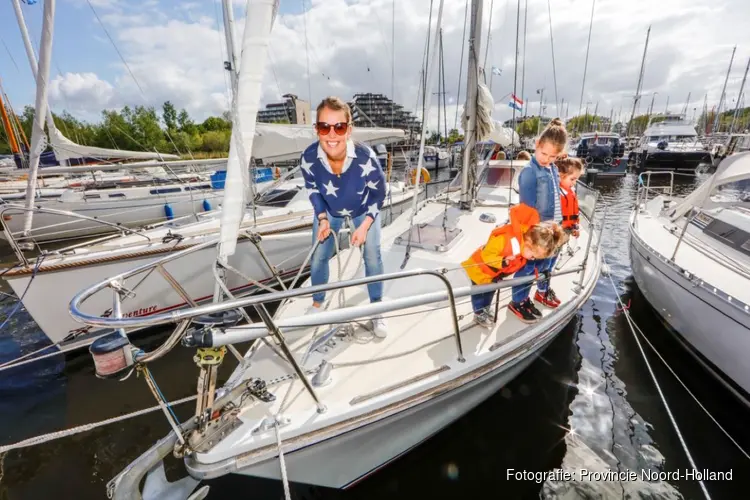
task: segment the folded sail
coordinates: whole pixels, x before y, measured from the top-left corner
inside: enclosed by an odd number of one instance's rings
[[[278,0],[250,0],[247,7],[245,29],[243,38],[238,86],[233,105],[232,114],[233,124],[222,209],[219,254],[219,260],[224,261],[234,253],[240,224],[244,215],[249,181],[248,169],[256,130],[256,120],[260,99],[265,66],[272,27],[278,8]]]
[[[56,128],[51,128],[49,132],[51,145],[54,151],[57,161],[62,165],[68,163],[80,163],[74,160],[84,159],[90,162],[101,160],[113,161],[129,159],[138,160],[158,159],[171,160],[176,160],[180,158],[176,155],[153,152],[141,151],[133,151],[86,146],[78,144],[70,140],[61,134]]]

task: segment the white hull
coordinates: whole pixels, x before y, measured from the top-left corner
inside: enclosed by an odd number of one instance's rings
[[[490,372],[460,387],[445,393],[425,403],[356,430],[285,455],[288,477],[290,481],[305,484],[312,484],[333,488],[346,488],[386,465],[417,446],[470,411],[510,382],[531,364],[568,322],[566,321],[547,333],[547,339],[537,349],[515,359],[511,365]],[[281,479],[278,459],[272,459],[237,471],[238,474],[274,479]]]
[[[66,340],[67,348],[81,347],[91,343],[95,338],[108,332],[76,323],[68,312],[69,303],[73,296],[83,288],[91,284],[160,258],[171,251],[218,238],[218,219],[214,218],[185,228],[198,234],[178,242],[174,240],[163,244],[162,238],[171,229],[165,228],[148,233],[154,242],[146,244],[144,239],[134,235],[127,237],[133,244],[126,246],[116,246],[117,240],[100,246],[99,251],[78,253],[72,256],[45,258],[35,276],[32,264],[21,273],[7,272],[4,277],[18,297],[22,297],[33,275],[33,281],[23,299],[24,306],[35,321],[54,344]],[[267,217],[259,216],[256,231],[263,235],[262,247],[271,262],[286,279],[294,278],[311,247],[311,211],[274,217],[282,210],[269,208]],[[135,292],[135,296],[123,300],[122,316],[144,316],[172,310],[186,305],[185,301],[158,272],[131,277],[124,283],[124,287]],[[178,281],[193,300],[200,301],[213,297],[215,283],[212,268],[216,255],[216,248],[207,248],[166,264],[165,269]],[[268,282],[273,276],[253,244],[246,238],[238,241],[238,248],[228,264],[254,280]],[[86,312],[99,315],[112,308],[112,297],[107,293],[100,293],[91,298],[86,305]],[[227,284],[235,293],[246,292],[254,288],[248,281],[233,273],[227,273]],[[413,190],[393,194],[392,201],[396,214],[403,210],[412,197]],[[245,228],[253,229],[252,216],[247,214]],[[385,207],[391,202],[387,196],[382,216],[390,218]],[[187,234],[180,228],[172,228],[175,233]],[[84,337],[77,341],[71,337]]]
[[[106,201],[81,201],[67,202],[58,200],[35,203],[39,207],[76,213],[85,216],[128,227],[140,227],[193,214],[199,214],[205,211],[204,201],[208,202],[211,210],[219,208],[224,190],[196,190],[191,193],[187,192],[172,194],[165,194],[134,198],[116,198]],[[36,241],[44,241],[81,238],[115,232],[116,228],[88,220],[73,218],[69,216],[40,212],[36,212],[33,217],[31,234]],[[6,223],[10,231],[15,235],[23,233],[24,214],[16,213],[5,217],[11,217]],[[168,218],[166,204],[173,211]],[[0,232],[0,238],[6,239],[5,234]],[[163,189],[163,187],[153,187],[149,189]]]
[[[747,311],[741,303],[727,302],[725,292],[712,286],[708,280],[698,287],[694,277],[690,279],[663,255],[647,244],[631,224],[630,259],[634,278],[641,292],[662,318],[683,337],[689,346],[714,365],[712,369],[718,369],[723,376],[731,380],[746,393],[750,393],[750,365],[747,361],[747,354],[750,350],[750,325]]]

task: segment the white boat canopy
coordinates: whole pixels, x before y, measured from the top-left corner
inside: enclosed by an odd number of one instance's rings
[[[298,159],[302,152],[313,142],[317,140],[317,135],[312,125],[299,125],[258,123],[254,140],[252,156],[266,163]],[[353,127],[352,140],[368,144],[397,142],[405,139],[405,132],[400,129],[360,127]]]
[[[676,220],[696,206],[702,206],[719,186],[728,184],[744,180],[750,179],[750,152],[745,152],[732,155],[723,160],[717,168],[716,172],[682,201],[669,216],[672,221]]]

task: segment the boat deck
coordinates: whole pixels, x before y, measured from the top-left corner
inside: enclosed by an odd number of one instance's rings
[[[535,352],[571,319],[590,292],[598,272],[598,252],[591,251],[582,294],[575,291],[580,272],[553,278],[553,287],[563,303],[556,311],[539,306],[545,318],[532,326],[520,322],[506,307],[511,295],[510,289],[501,291],[497,323],[490,329],[474,324],[470,296],[456,299],[465,362],[459,362],[450,307],[447,300],[385,314],[389,333],[385,339],[375,338],[369,330],[369,321],[362,322],[351,336],[335,339],[335,344],[310,355],[302,367],[314,371],[324,359],[333,365],[330,384],[315,389],[327,410],[318,414],[313,400],[300,381],[290,377],[291,367],[265,346],[258,349],[242,378],[260,377],[269,383],[269,389],[277,398],[272,404],[258,404],[250,399],[241,404],[240,417],[244,424],[207,452],[197,454],[200,462],[211,463],[244,453],[271,447],[275,444],[274,430],[251,432],[268,414],[282,414],[290,421],[283,429],[285,442],[316,430],[345,429],[349,423],[375,418],[383,412],[404,409],[404,401],[414,401],[446,388],[461,378],[465,382],[493,370],[502,370]],[[448,219],[460,216],[463,232],[452,245],[439,251],[413,247],[405,270],[448,268],[446,276],[454,289],[471,285],[460,263],[485,242],[490,231],[507,220],[507,207],[494,206],[463,213],[452,207],[448,209]],[[384,285],[384,302],[445,290],[444,285],[433,276],[423,275],[389,282]],[[384,229],[382,254],[386,273],[399,271],[405,255],[405,246],[391,241],[409,229],[409,217],[403,217]],[[285,335],[297,360],[302,361],[314,336],[324,334],[330,327],[285,329]],[[562,251],[558,266],[563,270],[575,268],[582,263],[589,231],[585,225],[578,240],[573,239]],[[283,318],[314,317],[304,315],[312,300],[307,296],[288,301],[277,312],[275,320],[283,323]],[[430,202],[418,214],[415,223],[442,223],[446,203]],[[365,285],[346,292],[346,307],[369,304]],[[341,274],[346,279],[363,275],[363,265],[355,272],[359,262],[354,257]],[[481,212],[496,215],[496,223],[489,224],[478,220]],[[331,283],[338,277],[338,264],[335,257],[331,262]],[[339,301],[328,293],[329,309],[338,308]],[[341,256],[342,264],[346,262],[347,250]]]

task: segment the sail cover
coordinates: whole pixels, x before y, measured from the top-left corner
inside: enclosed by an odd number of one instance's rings
[[[232,120],[233,124],[222,208],[219,253],[218,257],[220,262],[225,262],[229,256],[234,254],[240,224],[243,218],[249,180],[248,168],[256,130],[256,122],[271,31],[278,8],[278,0],[248,0],[245,26],[243,38],[238,86],[232,109]]]
[[[51,144],[55,153],[56,158],[60,164],[64,164],[70,160],[80,158],[105,159],[109,160],[132,159],[146,160],[151,159],[176,160],[180,157],[170,154],[164,154],[155,152],[139,151],[133,151],[86,146],[75,143],[64,136],[55,128],[48,128]]]
[[[298,159],[303,151],[313,142],[317,140],[316,132],[311,125],[295,125],[258,123],[252,151],[252,156],[257,159],[261,159],[265,163],[271,163],[281,161]],[[352,133],[352,140],[368,144],[385,144],[405,140],[405,132],[400,129],[360,127],[354,127]]]

